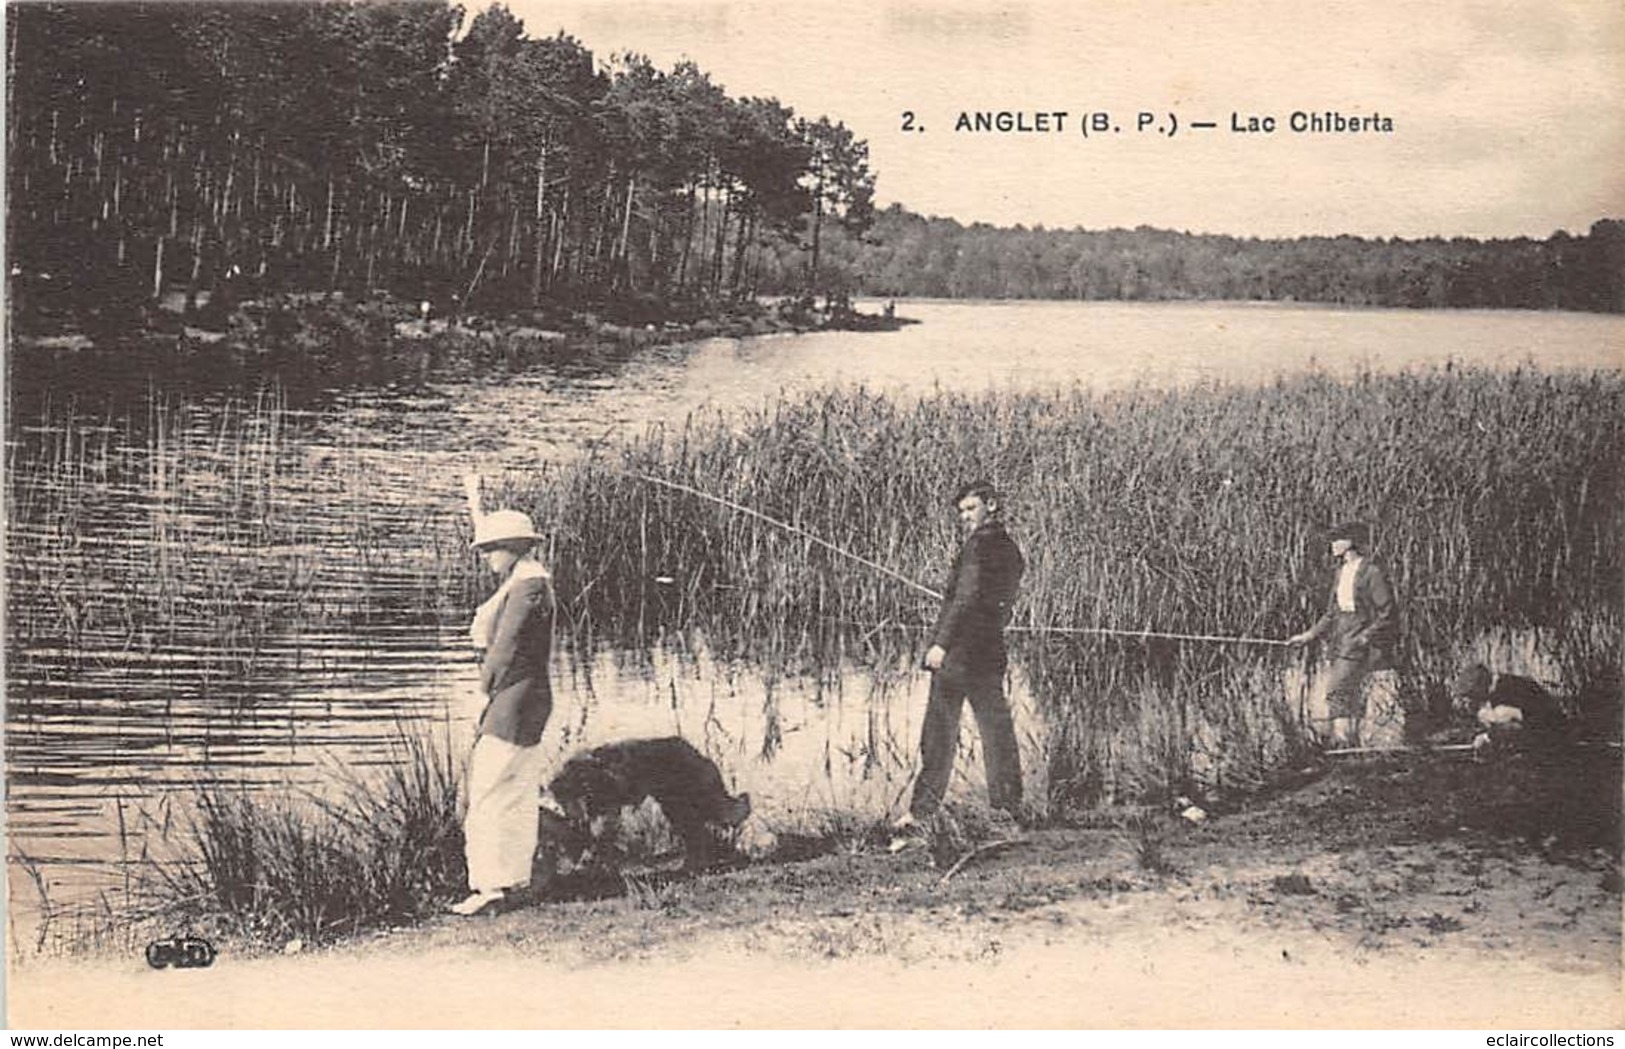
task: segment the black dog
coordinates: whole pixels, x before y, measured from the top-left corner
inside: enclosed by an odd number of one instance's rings
[[[556,827],[544,816],[542,829],[556,840],[563,838],[560,849],[578,856],[589,847],[599,856],[602,845],[613,843],[622,808],[638,805],[651,796],[685,846],[684,870],[700,870],[712,864],[717,843],[713,827],[726,832],[738,827],[751,813],[749,794],[729,795],[717,766],[682,738],[668,737],[611,743],[572,757],[547,787],[576,827]],[[602,818],[602,829],[594,833],[591,825]]]

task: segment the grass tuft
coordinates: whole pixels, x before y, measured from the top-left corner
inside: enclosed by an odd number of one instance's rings
[[[346,771],[334,796],[315,797],[215,786],[201,790],[194,832],[195,854],[163,866],[171,899],[196,921],[217,923],[222,933],[264,943],[321,942],[365,928],[416,919],[435,909],[463,885],[464,864],[456,769],[444,744],[402,735],[398,759],[371,775]]]

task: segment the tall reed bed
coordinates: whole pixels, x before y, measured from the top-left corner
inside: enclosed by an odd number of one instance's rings
[[[961,480],[987,476],[1004,488],[1010,522],[1030,561],[1015,619],[1018,628],[1095,627],[1284,639],[1320,613],[1330,580],[1323,530],[1344,517],[1366,519],[1403,602],[1408,702],[1420,706],[1476,638],[1501,629],[1529,630],[1563,672],[1565,689],[1617,703],[1621,596],[1625,382],[1620,376],[1445,369],[1410,374],[1284,379],[1271,386],[933,395],[907,402],[852,388],[781,401],[745,418],[701,418],[636,440],[620,454],[510,477],[500,500],[532,510],[553,534],[552,556],[565,612],[577,635],[633,648],[699,631],[714,654],[790,672],[835,675],[853,662],[895,679],[918,653],[936,603],[897,580],[828,551],[811,534],[939,590],[957,539],[949,500]],[[1080,804],[1153,793],[1192,781],[1242,789],[1261,785],[1300,748],[1299,701],[1286,685],[1305,674],[1282,649],[1056,633],[1013,634],[1014,653],[1043,710],[1051,800]],[[649,475],[701,489],[795,526],[804,536],[644,479]]]

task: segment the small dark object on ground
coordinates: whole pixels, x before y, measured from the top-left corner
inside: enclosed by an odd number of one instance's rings
[[[216,948],[207,940],[193,936],[184,936],[157,940],[148,944],[145,951],[146,960],[152,968],[161,969],[171,966],[178,968],[201,968],[210,966],[217,956]]]

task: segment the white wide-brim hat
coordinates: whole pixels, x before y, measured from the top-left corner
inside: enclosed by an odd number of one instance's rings
[[[471,546],[476,550],[492,544],[508,541],[539,541],[540,537],[535,531],[532,520],[527,514],[512,510],[499,510],[482,516],[475,524],[475,534]]]

